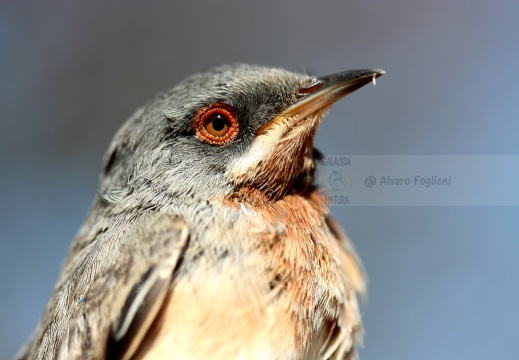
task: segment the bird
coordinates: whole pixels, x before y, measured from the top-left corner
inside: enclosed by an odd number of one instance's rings
[[[321,77],[306,73],[262,66],[234,63],[212,67],[188,77],[169,90],[159,94],[133,114],[117,132],[104,157],[99,185],[91,209],[73,241],[36,330],[17,355],[16,359],[118,359],[122,360],[183,359],[354,359],[362,343],[363,331],[358,299],[366,290],[364,270],[350,240],[332,216],[314,175],[322,155],[314,146],[314,138],[319,124],[334,102],[373,81],[386,72],[378,69],[356,69]]]

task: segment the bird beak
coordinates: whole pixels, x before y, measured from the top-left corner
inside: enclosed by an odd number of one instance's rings
[[[294,125],[298,120],[303,119],[330,105],[360,88],[370,82],[375,83],[375,79],[385,74],[385,71],[378,69],[356,69],[333,74],[319,78],[315,81],[302,87],[298,90],[298,94],[305,97],[301,100],[290,106],[270,122],[258,130],[258,135],[262,133],[273,124],[284,121],[288,118],[292,119]]]

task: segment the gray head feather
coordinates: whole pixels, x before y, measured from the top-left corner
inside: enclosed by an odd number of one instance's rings
[[[293,73],[284,70],[240,64],[233,64],[216,67],[187,78],[172,89],[159,95],[145,107],[138,110],[117,133],[106,155],[99,193],[104,202],[118,203],[123,211],[138,205],[152,207],[181,200],[201,198],[207,199],[207,195],[225,195],[233,190],[234,185],[225,175],[226,167],[236,158],[241,156],[249,147],[258,129],[297,100],[297,89],[313,79],[308,75]],[[240,130],[237,139],[230,144],[219,146],[203,143],[196,138],[191,127],[192,118],[197,110],[216,102],[223,102],[233,107],[238,115]]]

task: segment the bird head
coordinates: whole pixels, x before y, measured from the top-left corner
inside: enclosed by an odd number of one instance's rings
[[[151,206],[189,199],[199,200],[219,197],[236,198],[248,193],[246,189],[253,189],[268,198],[275,200],[292,191],[301,175],[312,171],[315,164],[313,142],[317,127],[327,111],[334,102],[384,74],[382,70],[362,69],[343,72],[319,78],[307,74],[290,72],[279,69],[239,64],[216,67],[187,78],[172,89],[159,95],[147,105],[136,112],[117,133],[106,155],[99,194],[107,202],[139,203],[142,199]],[[132,196],[140,200],[129,201]]]

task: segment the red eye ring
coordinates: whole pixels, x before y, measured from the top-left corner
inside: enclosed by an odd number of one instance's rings
[[[196,137],[201,141],[214,145],[224,145],[230,143],[237,137],[239,130],[237,116],[233,108],[226,104],[222,103],[214,103],[197,111],[193,117],[192,123],[192,127],[195,132]]]

